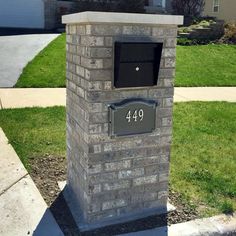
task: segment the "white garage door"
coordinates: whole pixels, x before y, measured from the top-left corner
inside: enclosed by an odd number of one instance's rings
[[[0,0],[0,27],[6,27],[27,28],[44,28],[44,4],[43,0]]]

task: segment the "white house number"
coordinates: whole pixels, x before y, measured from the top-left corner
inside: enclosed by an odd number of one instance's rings
[[[141,122],[142,121],[144,117],[144,113],[143,109],[138,109],[140,110],[135,110],[133,113],[129,110],[126,116],[126,119],[128,123],[133,122],[139,122],[137,121]]]

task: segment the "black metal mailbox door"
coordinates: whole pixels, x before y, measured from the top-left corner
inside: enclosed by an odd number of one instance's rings
[[[114,88],[136,87],[151,86],[157,85],[158,76],[161,58],[162,52],[163,43],[145,42],[115,42],[114,75]]]
[[[132,100],[124,100],[123,102],[110,105],[109,108],[109,130],[110,136],[119,136],[132,135],[146,133],[150,133],[155,130],[156,118],[156,112],[157,102],[153,101],[141,99],[134,99]]]

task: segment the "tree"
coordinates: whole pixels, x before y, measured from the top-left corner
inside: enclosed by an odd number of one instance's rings
[[[116,11],[124,12],[139,13],[144,13],[145,11],[144,7],[145,5],[145,0],[117,0],[117,7]]]
[[[198,17],[200,16],[204,8],[205,2],[205,0],[172,0],[172,4],[173,12],[174,14],[183,15],[187,17],[192,17],[190,18]]]

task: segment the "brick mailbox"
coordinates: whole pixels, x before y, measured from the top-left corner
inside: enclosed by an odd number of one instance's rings
[[[82,231],[165,212],[167,208],[169,169],[172,122],[173,92],[173,79],[175,71],[175,53],[177,30],[177,25],[182,24],[183,18],[179,16],[117,13],[89,12],[81,13],[63,16],[63,21],[66,25],[67,51],[67,104],[66,108],[67,118],[67,157],[68,161],[67,192],[67,200],[77,223]]]

